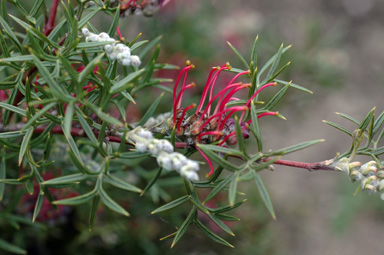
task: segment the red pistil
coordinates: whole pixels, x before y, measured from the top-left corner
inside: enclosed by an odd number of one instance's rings
[[[229,111],[231,111],[230,115],[237,111],[244,111],[248,110],[248,107],[244,106],[234,106],[236,107],[232,107],[219,112],[213,115],[209,118],[199,127],[199,131],[201,131],[204,127],[205,126],[210,123],[211,120],[218,117],[220,121],[222,114],[223,114]]]
[[[177,131],[180,131],[182,121],[184,118],[187,111],[197,106],[195,105],[197,104],[192,104],[190,105],[184,109],[183,110],[182,114],[179,120],[178,119],[177,127]]]
[[[214,169],[210,160],[201,150],[197,145],[196,147],[195,147],[204,158],[207,162],[210,168],[210,172],[206,175],[206,177],[210,177],[213,174],[214,170]]]
[[[119,28],[119,26],[117,26],[116,29],[117,33],[119,36],[120,41],[123,41],[123,37]]]
[[[201,137],[208,135],[210,135],[223,136],[223,132],[219,131],[208,131],[206,132],[200,133],[197,137],[197,141],[200,141]]]
[[[231,67],[227,61],[227,63],[219,68],[219,67],[214,68],[210,73],[206,83],[204,87],[203,93],[198,107],[196,111],[196,114],[200,112],[202,108],[206,98],[209,89],[211,86],[210,97],[210,101],[213,93],[212,91],[215,84],[217,80],[218,76],[222,70],[227,69],[231,69]],[[211,77],[214,71],[218,71],[217,72],[211,80]]]
[[[182,70],[179,74],[176,80],[173,91],[173,111],[174,109],[173,116],[173,123],[176,123],[177,107],[177,93],[176,93],[179,81],[180,81],[181,77],[185,71],[185,76],[183,85],[182,86],[182,90],[185,86],[185,83],[187,74],[189,69],[193,69],[194,67],[194,65],[191,65],[189,60],[188,62],[187,60],[187,66],[184,68]]]
[[[241,83],[237,83],[235,84],[234,84],[227,86],[222,90],[208,102],[207,106],[209,106],[221,95],[221,97],[218,104],[219,104],[221,99],[228,90],[235,87],[240,86],[243,84]],[[202,120],[203,116],[208,112],[208,107],[203,111],[203,112],[200,117],[199,120]]]
[[[246,104],[248,106],[249,106],[251,102],[256,96],[257,95],[265,88],[271,86],[275,86],[278,84],[275,82],[271,83],[269,83],[262,86],[250,97]]]

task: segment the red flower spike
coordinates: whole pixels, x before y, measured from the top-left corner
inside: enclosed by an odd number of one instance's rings
[[[190,88],[192,88],[196,86],[197,85],[193,82],[187,85],[182,87],[183,88],[179,91],[179,95],[178,95],[175,103],[177,107],[175,108],[178,109],[179,109],[181,105],[182,98],[184,91]]]
[[[181,129],[181,124],[184,118],[187,111],[197,106],[195,105],[197,104],[192,104],[190,105],[184,109],[183,108],[182,114],[179,120],[178,119],[177,127],[177,131],[180,131]]]
[[[210,168],[210,172],[206,175],[207,178],[211,176],[214,172],[214,169],[212,164],[209,158],[202,152],[200,148],[199,149],[197,145],[196,148],[199,152],[204,158],[207,162]]]
[[[223,97],[224,95],[228,90],[229,89],[233,89],[235,87],[240,86],[243,84],[241,83],[235,83],[237,84],[233,84],[229,86],[227,86],[222,90],[208,102],[207,106],[210,106],[219,96]],[[208,112],[208,108],[206,108],[201,115],[199,120],[201,121],[204,115]],[[218,105],[220,103],[220,99],[219,101]],[[214,114],[216,113],[215,111]]]
[[[275,82],[271,83],[269,83],[262,86],[250,97],[246,104],[248,106],[249,106],[251,102],[254,98],[258,94],[265,88],[271,86],[275,86],[278,84]]]
[[[204,136],[208,135],[212,135],[219,136],[219,137],[224,135],[224,133],[220,131],[206,131],[208,132],[201,133],[197,136],[196,140],[199,141],[200,141],[200,139]]]
[[[180,81],[181,77],[185,71],[185,76],[186,78],[189,69],[193,69],[194,67],[194,65],[190,64],[190,61],[187,61],[187,66],[184,68],[182,70],[179,74],[176,80],[173,91],[173,111],[174,109],[173,118],[173,123],[176,123],[176,119],[177,105],[176,98],[177,100],[177,93],[176,93],[179,81]],[[182,88],[186,85],[184,84],[183,83]],[[185,83],[185,78],[184,81]]]
[[[196,114],[200,112],[204,104],[209,88],[211,87],[210,95],[210,99],[211,101],[212,91],[214,86],[221,71],[226,69],[230,70],[231,68],[231,67],[228,62],[227,63],[219,68],[220,67],[217,67],[211,71],[210,75],[207,80],[206,84],[205,84],[202,96],[198,107],[196,111]],[[211,77],[212,75],[214,70],[218,71],[217,72],[211,80]]]
[[[116,29],[117,33],[119,37],[120,41],[123,41],[124,39],[119,28],[119,26],[117,26]]]
[[[199,127],[199,131],[201,131],[204,127],[205,126],[210,123],[211,120],[215,118],[221,119],[221,116],[225,113],[229,111],[243,111],[248,110],[248,107],[244,106],[234,106],[236,107],[232,107],[219,112],[213,115],[209,118]]]

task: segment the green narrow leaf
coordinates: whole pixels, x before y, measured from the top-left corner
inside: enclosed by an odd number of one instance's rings
[[[44,197],[44,192],[42,191],[40,191],[36,202],[34,211],[32,219],[32,222],[36,222],[35,221],[41,209],[44,199],[45,195]]]
[[[352,133],[348,130],[342,126],[336,123],[324,120],[323,121],[323,122],[343,132],[347,134],[352,137]]]
[[[239,181],[239,179],[240,171],[238,171],[234,174],[234,178],[232,178],[232,179],[229,186],[228,197],[229,204],[230,206],[234,206],[236,198],[237,189],[237,185]]]
[[[228,161],[223,158],[222,158],[215,153],[205,147],[205,145],[201,144],[196,145],[204,152],[204,154],[221,166],[226,169],[231,171],[235,171],[239,170],[239,167],[234,165]]]
[[[301,86],[293,83],[291,81],[289,82],[284,81],[276,79],[272,80],[280,84],[286,85],[290,84],[290,87],[294,88],[307,93],[313,94],[313,92],[312,91]]]
[[[41,184],[44,185],[48,186],[62,184],[76,183],[86,179],[89,177],[86,175],[81,173],[77,173],[77,174],[68,175],[59,177],[42,182]]]
[[[119,19],[121,14],[120,15],[120,11],[115,11],[115,14],[112,22],[110,27],[108,31],[108,35],[111,37],[115,37],[114,36],[116,32],[117,27],[119,23]]]
[[[19,254],[27,254],[27,251],[19,247],[9,243],[2,239],[0,239],[0,249],[4,250],[8,252]]]
[[[124,208],[119,205],[113,200],[112,200],[102,187],[101,183],[98,190],[99,192],[100,198],[104,205],[110,209],[116,212],[125,216],[129,216],[129,214]]]
[[[147,44],[145,48],[142,49],[138,55],[141,58],[139,59],[143,59],[143,57],[155,46],[159,43],[162,37],[161,35],[157,37]]]
[[[232,180],[232,179],[236,178],[235,175],[236,174],[233,174],[229,175],[223,180],[215,186],[207,196],[204,201],[203,204],[205,204],[207,202],[215,196],[227,186],[227,184],[231,182]]]
[[[53,78],[53,76],[48,70],[37,57],[32,55],[34,64],[35,64],[39,71],[41,77],[43,78],[50,88],[53,95],[58,98],[66,102],[72,101],[74,99],[73,98],[69,96],[67,91],[60,86]]]
[[[98,206],[100,199],[100,198],[97,194],[93,199],[92,204],[91,211],[90,209],[89,224],[89,231],[91,231],[94,225],[95,220],[97,212]]]
[[[94,68],[99,64],[101,63],[101,59],[104,57],[105,53],[103,53],[94,58],[93,59],[91,62],[89,62],[81,72],[78,79],[78,83],[81,84],[82,84],[85,79],[86,79],[89,74],[93,72]]]
[[[103,7],[99,7],[101,8],[98,8],[94,10],[81,19],[78,24],[78,27],[81,28],[90,20],[98,13],[103,9]]]
[[[59,45],[55,42],[51,40],[41,32],[35,28],[26,23],[25,22],[10,14],[7,14],[20,25],[35,36],[36,37],[42,41],[57,49],[60,48],[60,45]]]
[[[242,63],[244,65],[245,69],[249,70],[249,66],[245,59],[244,58],[239,52],[231,43],[227,41],[227,43],[234,52],[238,57]]]
[[[2,139],[15,138],[24,136],[25,134],[18,130],[19,131],[15,131],[0,133],[0,139]]]
[[[374,112],[376,107],[374,107],[366,116],[359,126],[358,130],[359,129],[362,131],[360,132],[364,132],[368,126],[370,122],[374,119]]]
[[[90,200],[97,195],[97,193],[96,189],[93,189],[93,190],[85,194],[78,196],[70,198],[54,201],[53,200],[53,204],[60,205],[77,205],[82,204]]]
[[[257,84],[260,84],[260,78],[262,74],[266,71],[268,67],[272,65],[272,64],[276,62],[276,58],[277,58],[279,53],[278,51],[275,55],[270,58],[262,68],[258,71],[257,78]],[[280,56],[288,50],[291,46],[286,46],[288,47],[283,48],[280,54]],[[279,49],[280,51],[280,48]]]
[[[77,116],[82,127],[87,136],[90,140],[92,143],[96,144],[99,142],[94,134],[92,129],[87,122],[83,116],[83,114],[79,107],[77,105],[76,108]]]
[[[24,156],[26,152],[29,147],[29,143],[33,134],[35,128],[31,127],[27,129],[24,137],[22,141],[20,150],[18,160],[18,165],[20,166],[24,157]]]
[[[229,215],[225,214],[216,214],[216,217],[224,221],[239,221],[240,219],[234,216]]]
[[[120,126],[123,124],[118,120],[108,114],[103,112],[102,109],[91,103],[87,101],[82,102],[88,107],[100,118],[104,121],[110,124]]]
[[[44,1],[45,0],[36,0],[29,14],[30,16],[35,17],[37,13],[41,7]]]
[[[34,125],[37,120],[49,110],[54,106],[56,105],[56,102],[51,102],[53,103],[50,103],[45,106],[39,111],[31,118],[28,121],[25,125],[21,130],[22,131],[24,131],[33,125]]]
[[[63,131],[68,134],[70,134],[72,126],[72,120],[74,112],[74,102],[70,102],[67,106],[64,119],[63,127]]]
[[[151,106],[149,108],[142,118],[138,124],[138,126],[143,126],[151,116],[153,116],[156,109],[162,98],[164,94],[165,93],[161,93],[160,96],[158,96]]]
[[[308,147],[313,145],[324,141],[324,139],[318,139],[320,140],[316,140],[308,141],[291,146],[275,151],[268,153],[267,152],[264,156],[278,155],[282,154],[286,154],[291,153],[295,151],[301,150]]]
[[[66,58],[60,54],[58,56],[61,62],[60,62],[61,64],[71,77],[73,82],[75,82],[75,86],[79,85],[78,84],[77,82],[79,78],[78,76],[78,72],[75,71],[72,66],[71,62]]]
[[[197,219],[195,221],[197,227],[210,239],[220,244],[224,245],[228,247],[234,248],[234,246],[207,228],[202,222]]]
[[[24,117],[26,117],[26,111],[23,109],[19,108],[7,103],[1,102],[0,103],[0,107],[4,108],[8,110],[16,113]]]
[[[290,83],[289,83],[283,87],[279,92],[275,94],[273,98],[265,105],[264,109],[270,110],[274,108],[284,95],[289,87],[290,87]]]
[[[216,208],[209,209],[211,212],[217,214],[227,212],[232,210],[238,207],[243,204],[246,200],[246,199],[243,200],[234,204],[232,207],[229,205]]]
[[[3,17],[7,19],[8,15],[8,13],[7,12],[5,16],[1,16],[0,14],[0,23],[3,27],[4,28],[4,32],[8,35],[9,39],[11,39],[11,41],[15,43],[15,44],[19,49],[24,56],[25,52],[25,51],[23,47],[17,38],[12,29],[8,24],[8,23]],[[1,1],[2,3],[6,1]]]
[[[171,248],[173,248],[180,239],[186,232],[188,228],[196,217],[197,212],[196,207],[193,207],[188,216],[182,224],[176,233],[176,234],[171,245]]]
[[[253,62],[255,67],[257,68],[258,62],[258,56],[259,42],[258,35],[257,35],[254,42],[251,54],[251,57],[250,62]]]
[[[135,79],[142,74],[145,70],[146,69],[141,69],[137,71],[132,73],[127,76],[111,87],[110,92],[110,94],[114,94],[118,93],[127,89],[130,85],[129,83]]]
[[[87,169],[87,168],[84,164],[82,160],[79,160],[77,156],[71,151],[73,150],[68,150],[68,154],[73,163],[77,168],[80,171],[84,174],[90,174],[91,172],[91,171]]]
[[[337,112],[336,113],[336,114],[354,123],[358,125],[360,124],[359,121],[358,121],[352,117],[346,114],[341,113]]]
[[[275,58],[265,80],[266,81],[273,79],[274,74],[280,62],[282,53],[283,51],[283,44],[282,44],[277,53]]]
[[[151,214],[154,214],[169,210],[178,206],[184,203],[189,200],[189,196],[187,195],[185,195],[166,204],[158,208],[151,212]]]
[[[373,136],[377,133],[384,121],[384,110],[377,118],[375,121],[373,131]]]
[[[243,154],[244,155],[246,155],[246,148],[243,135],[243,132],[240,126],[238,117],[236,115],[235,117],[235,128],[236,132],[237,142],[239,149]]]
[[[275,213],[273,207],[273,206],[268,193],[259,175],[254,171],[253,170],[254,176],[254,178],[258,189],[262,199],[268,210],[272,216],[273,219],[276,219]]]
[[[255,137],[257,143],[258,151],[261,152],[262,150],[262,143],[260,129],[258,123],[257,113],[254,101],[251,101],[251,113],[252,123],[252,127],[251,131],[252,131]]]
[[[220,228],[225,232],[230,235],[235,236],[235,235],[229,227],[219,219],[216,215],[210,214],[208,214],[209,218]]]
[[[229,148],[215,145],[205,144],[204,143],[204,147],[209,150],[210,150],[227,154],[233,156],[243,156],[243,153],[241,152],[236,149]]]
[[[5,153],[5,149],[2,149],[1,152],[0,170],[0,180],[5,179],[6,177],[6,166]],[[5,184],[6,183],[0,182],[0,202],[2,202],[4,194],[5,188]]]
[[[151,153],[147,152],[143,152],[145,153],[139,152],[134,151],[132,152],[127,152],[119,153],[117,157],[119,158],[128,159],[134,159],[142,157],[151,155]]]
[[[66,132],[68,131],[64,129],[66,128],[62,125],[62,129],[65,137],[66,138],[71,149],[71,150],[78,161],[83,165],[84,165],[80,153],[76,144],[70,132]]]
[[[106,175],[104,178],[105,181],[110,184],[118,188],[129,191],[139,193],[143,192],[142,191],[141,189],[129,183],[122,180],[111,175]]]

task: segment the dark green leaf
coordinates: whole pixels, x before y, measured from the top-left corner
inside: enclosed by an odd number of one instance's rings
[[[25,135],[21,144],[21,146],[18,159],[18,165],[20,166],[24,157],[24,156],[26,152],[29,148],[29,143],[33,134],[35,128],[31,127],[27,129]]]
[[[19,247],[9,243],[2,239],[0,239],[0,249],[4,250],[8,252],[19,254],[27,254],[27,251]]]
[[[205,155],[206,155],[211,159],[213,160],[218,164],[228,170],[232,171],[236,171],[241,168],[238,168],[240,167],[234,165],[228,161],[223,158],[222,158],[215,153],[205,147],[205,145],[201,144],[196,145],[203,151]]]
[[[94,225],[95,220],[97,212],[98,206],[100,199],[100,197],[98,195],[93,198],[92,205],[89,218],[89,231],[91,231]]]
[[[99,191],[100,198],[104,205],[108,207],[110,209],[125,216],[129,216],[129,213],[122,207],[115,202],[104,190],[100,184],[98,191]]]
[[[234,246],[227,242],[227,241],[220,237],[216,234],[207,228],[202,222],[197,219],[195,221],[197,227],[210,239],[218,243],[229,247],[234,248]]]
[[[236,178],[236,175],[234,174],[230,174],[223,180],[216,185],[207,196],[204,201],[203,204],[210,200],[211,199],[215,196],[227,186],[232,180]]]
[[[234,52],[238,57],[242,63],[244,65],[245,69],[249,70],[249,66],[245,59],[244,58],[239,52],[231,43],[227,41],[227,43]]]
[[[236,198],[237,189],[237,185],[239,181],[239,179],[240,171],[238,171],[234,174],[234,178],[232,178],[232,179],[229,186],[228,194],[228,198],[229,204],[230,206],[234,206]]]
[[[42,191],[40,191],[36,202],[34,211],[32,219],[32,222],[36,222],[35,221],[41,209],[45,196],[44,197],[44,192]]]
[[[143,58],[154,46],[158,45],[158,44],[160,41],[162,37],[161,35],[157,37],[147,44],[145,48],[141,50],[139,54],[137,55],[141,58],[139,59],[143,59]]]
[[[349,115],[337,112],[336,113],[336,114],[354,123],[358,125],[360,124],[357,120],[350,116]]]
[[[212,214],[208,214],[209,218],[220,228],[225,232],[230,235],[235,236],[235,235],[228,226],[221,221],[216,215]]]
[[[162,206],[151,212],[151,214],[153,214],[169,210],[178,206],[189,200],[189,196],[188,195],[184,195],[186,196],[181,197],[166,204]]]
[[[347,134],[352,137],[352,133],[348,130],[342,126],[336,123],[324,120],[323,121],[323,122],[343,132]]]
[[[4,103],[5,102],[0,102],[0,107],[7,109],[10,111],[14,112],[24,117],[26,117],[26,111],[23,109],[17,107],[10,104]]]
[[[257,112],[256,110],[254,101],[251,101],[251,113],[252,123],[252,127],[251,132],[252,130],[255,137],[257,144],[259,153],[260,152],[262,151],[262,143],[260,129],[258,123]]]
[[[4,148],[1,152],[0,170],[0,180],[5,179],[6,177],[6,164],[5,155],[5,151]],[[0,202],[2,202],[4,194],[5,188],[5,183],[1,182],[0,183]]]
[[[77,173],[77,174],[62,176],[52,179],[43,182],[40,184],[48,186],[62,184],[76,183],[86,179],[89,177],[86,175],[81,173]]]
[[[246,155],[246,146],[244,141],[243,132],[239,123],[239,120],[237,116],[235,116],[235,128],[236,132],[237,142],[239,149],[243,154],[244,155]]]
[[[110,92],[110,94],[115,94],[125,90],[129,87],[130,84],[129,83],[135,79],[143,73],[145,69],[141,69],[137,71],[130,74],[118,82],[118,83],[111,87]]]
[[[268,210],[272,216],[273,219],[277,219],[276,218],[272,203],[270,199],[269,195],[259,175],[256,172],[252,172],[254,173],[254,178],[258,189],[262,199]]]
[[[258,63],[258,54],[259,44],[258,35],[257,35],[254,42],[251,54],[251,57],[250,62],[253,62],[255,67],[257,67]]]
[[[89,62],[81,72],[78,79],[78,83],[81,84],[82,84],[84,80],[88,77],[88,75],[94,71],[95,67],[101,63],[101,59],[103,58],[105,54],[103,53],[96,57],[90,62]]]
[[[188,228],[192,223],[194,219],[195,218],[196,218],[197,211],[195,207],[193,207],[193,208],[190,212],[188,216],[182,224],[178,230],[175,236],[171,245],[171,248],[173,248],[183,235],[184,235]]]
[[[95,188],[94,190],[82,195],[70,198],[54,201],[53,204],[60,205],[77,205],[85,203],[97,195],[97,192]]]
[[[134,192],[141,193],[142,191],[141,189],[133,185],[111,175],[106,175],[104,178],[105,181],[110,184],[118,188],[129,191]]]
[[[270,110],[274,108],[281,99],[286,92],[289,87],[290,87],[290,83],[289,83],[283,87],[280,91],[276,93],[272,99],[266,104],[264,108],[268,110]]]
[[[81,19],[78,24],[78,27],[81,28],[90,20],[99,12],[103,9],[103,7],[99,7],[101,8],[98,8],[94,10]]]
[[[54,106],[56,105],[56,102],[52,102],[45,106],[39,111],[31,118],[28,121],[25,125],[21,130],[21,131],[25,131],[28,128],[35,124],[36,121],[49,110]]]
[[[308,141],[298,144],[291,146],[275,151],[266,153],[265,156],[278,155],[291,153],[296,151],[301,150],[308,147],[313,145],[324,141],[324,139],[320,139],[318,140]]]

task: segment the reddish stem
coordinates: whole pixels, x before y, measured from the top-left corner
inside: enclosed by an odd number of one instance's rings
[[[45,25],[44,33],[47,37],[53,29],[54,28],[54,24],[57,12],[58,4],[59,4],[59,0],[53,0],[52,3],[52,4],[49,17],[48,20]]]
[[[273,164],[282,165],[290,167],[293,167],[306,169],[310,171],[317,170],[322,170],[335,171],[335,169],[332,165],[333,160],[326,160],[322,162],[308,163],[303,162],[299,162],[284,160],[278,160],[273,163]],[[271,158],[267,158],[263,159],[264,163],[266,161],[274,160]]]

